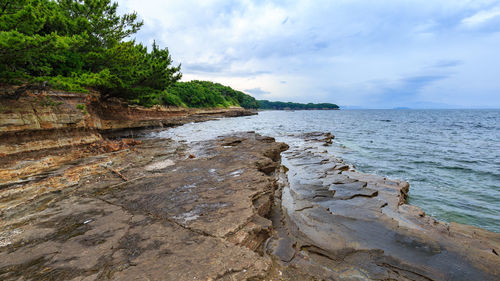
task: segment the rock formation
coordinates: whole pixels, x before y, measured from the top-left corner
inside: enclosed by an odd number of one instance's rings
[[[480,228],[453,223],[447,224],[427,216],[420,208],[406,204],[409,183],[361,173],[339,159],[328,157],[320,144],[328,141],[327,135],[317,133],[303,136],[310,144],[306,149],[293,147],[284,154],[284,162],[288,172],[282,183],[281,210],[283,219],[274,221],[276,229],[282,229],[270,242],[267,251],[277,256],[287,279],[294,280],[298,273],[303,274],[301,278],[308,277],[329,280],[500,280],[498,249],[500,245],[500,234],[486,231]]]
[[[279,168],[280,154],[287,146],[272,139],[252,134],[222,139],[202,143],[203,150],[188,152],[184,145],[168,140],[147,140],[131,149],[85,157],[81,162],[59,168],[21,184],[27,188],[14,194],[8,188],[1,193],[2,208],[0,226],[0,280],[101,280],[105,279],[124,280],[225,280],[264,279],[271,267],[270,259],[263,256],[262,245],[271,235],[272,224],[268,217],[271,209],[276,183],[273,173]],[[195,160],[186,156],[195,152]]]
[[[150,109],[131,107],[118,102],[102,103],[93,95],[61,93],[29,93],[0,98],[0,195],[0,280],[332,280],[500,280],[500,234],[465,225],[439,222],[417,207],[406,204],[409,183],[358,172],[340,159],[328,155],[324,149],[332,142],[333,135],[315,132],[301,135],[306,146],[289,146],[251,132],[194,143],[186,143],[160,138],[105,138],[111,133],[131,135],[122,129],[175,125],[209,119],[215,116],[250,114],[239,109],[205,111],[161,108]]]
[[[250,111],[240,108],[216,109],[205,109],[171,108],[158,106],[150,108],[138,106],[132,106],[116,98],[102,100],[98,93],[72,93],[59,91],[39,89],[27,89],[14,95],[16,88],[0,88],[0,155],[7,155],[45,149],[92,143],[103,139],[103,134],[118,133],[123,136],[123,131],[143,128],[176,126],[187,123],[204,121],[219,117],[230,117],[256,114]]]

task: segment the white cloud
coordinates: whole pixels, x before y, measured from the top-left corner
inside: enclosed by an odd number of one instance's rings
[[[465,26],[473,27],[484,23],[497,17],[500,16],[500,7],[496,7],[491,9],[487,10],[480,11],[471,16],[468,17],[463,19],[462,22]]]
[[[268,93],[265,98],[298,101],[332,102],[342,104],[372,105],[374,95],[384,95],[382,85],[396,84],[408,77],[446,75],[446,79],[436,80],[414,93],[418,97],[430,99],[434,96],[446,97],[452,102],[458,101],[480,105],[484,103],[500,105],[500,97],[491,101],[492,91],[500,92],[500,81],[480,78],[481,72],[486,77],[491,77],[489,73],[500,73],[499,59],[496,49],[500,44],[499,32],[491,27],[500,14],[499,0],[373,1],[352,0],[326,1],[258,1],[186,0],[182,1],[144,0],[119,0],[122,11],[137,11],[146,23],[136,39],[148,44],[154,39],[162,46],[168,46],[175,61],[183,64],[184,80],[203,79],[224,83],[240,90],[255,89]],[[464,84],[477,86],[473,93],[463,92]],[[434,65],[446,65],[438,74]],[[468,76],[460,73],[480,73]],[[473,94],[475,98],[471,100],[466,97]],[[490,28],[473,28],[486,25]],[[382,101],[377,106],[384,106]]]

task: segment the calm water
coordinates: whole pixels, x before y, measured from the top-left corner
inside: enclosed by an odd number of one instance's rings
[[[161,132],[159,135],[192,141],[209,139],[221,135],[241,131],[253,130],[262,134],[272,136],[293,145],[303,145],[297,135],[306,132],[317,131],[330,132],[336,136],[333,145],[328,148],[330,154],[342,157],[346,162],[354,164],[359,171],[382,175],[392,178],[403,179],[411,182],[409,202],[420,207],[427,213],[441,220],[457,222],[479,226],[492,231],[500,232],[500,110],[342,110],[340,111],[270,111],[262,112],[257,116],[224,119],[202,123],[191,124]]]

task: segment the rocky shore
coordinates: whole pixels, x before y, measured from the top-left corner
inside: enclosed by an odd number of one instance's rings
[[[268,217],[273,201],[276,182],[273,176],[280,166],[280,152],[288,147],[271,139],[253,134],[229,137],[198,144],[203,149],[188,151],[188,146],[165,139],[148,139],[130,149],[84,157],[77,162],[48,171],[29,183],[24,183],[25,189],[13,193],[9,187],[1,191],[0,251],[0,280],[141,280],[227,280],[264,279],[269,273],[272,262],[264,256],[262,245],[272,234],[272,224]]]
[[[103,99],[98,92],[82,93],[65,92],[46,89],[15,87],[0,87],[0,156],[6,156],[14,154],[93,143],[104,140],[103,136],[128,134],[133,135],[134,130],[148,128],[169,127],[176,126],[192,122],[199,122],[221,117],[230,117],[252,115],[257,113],[241,108],[201,109],[157,106],[150,108],[130,105],[123,101],[115,98]]]
[[[499,263],[500,235],[475,227],[454,223],[446,224],[426,215],[420,208],[406,204],[409,183],[379,176],[361,173],[337,158],[328,157],[323,147],[330,142],[331,134],[313,133],[301,136],[306,141],[307,147],[291,148],[284,153],[284,165],[288,168],[287,176],[281,178],[281,218],[272,220],[279,234],[270,239],[268,251],[278,258],[280,264],[285,268],[286,280],[301,280],[294,277],[299,274],[324,280],[500,280]]]
[[[186,143],[162,138],[129,138],[130,133],[119,128],[143,128],[153,126],[155,122],[174,124],[201,120],[242,111],[217,112],[166,117],[168,109],[150,109],[154,113],[142,115],[135,108],[123,107],[107,117],[93,108],[79,119],[70,114],[72,122],[61,125],[63,110],[47,114],[53,119],[41,119],[41,109],[32,105],[32,109],[18,106],[7,122],[2,112],[2,130],[13,139],[2,138],[3,154],[0,164],[0,280],[500,280],[500,234],[465,225],[439,222],[418,208],[406,204],[409,183],[358,172],[340,159],[329,156],[324,148],[332,142],[333,134],[316,133],[300,135],[306,146],[291,146],[251,132],[221,137],[207,141]],[[5,147],[20,147],[21,140],[31,141],[28,133],[46,136],[54,132],[66,132],[76,141],[75,132],[88,136],[87,132],[94,132],[97,137],[91,141],[49,143],[12,153]],[[11,120],[31,120],[21,108],[36,115],[34,123],[24,121],[24,129]],[[127,126],[120,122],[119,116],[128,116]],[[106,139],[110,132],[123,138]],[[27,138],[17,139],[15,131]],[[26,95],[26,99],[39,97]]]

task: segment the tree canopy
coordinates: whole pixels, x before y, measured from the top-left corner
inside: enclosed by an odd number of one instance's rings
[[[88,87],[98,90],[105,96],[115,96],[142,101],[154,99],[181,78],[180,65],[172,67],[172,60],[167,48],[160,48],[156,43],[149,49],[129,38],[143,25],[135,13],[118,15],[117,10],[118,4],[107,0],[0,0],[0,83],[9,83],[46,81],[53,87],[69,90],[85,91]]]
[[[177,82],[183,77],[180,71],[181,65],[174,66],[168,48],[162,48],[154,42],[150,49],[131,38],[144,25],[135,13],[119,15],[117,11],[118,5],[110,0],[0,0],[0,84],[17,84],[45,82],[54,88],[72,91],[86,91],[90,88],[99,91],[104,98],[111,97],[125,98],[132,103],[148,106],[159,104],[174,106],[201,107],[218,107],[241,106],[245,108],[280,109],[286,108],[297,109],[328,108],[339,108],[331,104],[303,104],[260,101],[244,93],[223,85],[206,81]]]
[[[240,106],[246,108],[251,108],[255,109],[259,106],[257,101],[252,97],[244,93],[220,84],[207,81],[201,81],[195,80],[188,82],[178,82],[174,84],[167,89],[168,93],[176,96],[180,98],[184,104],[190,107],[219,107]]]

